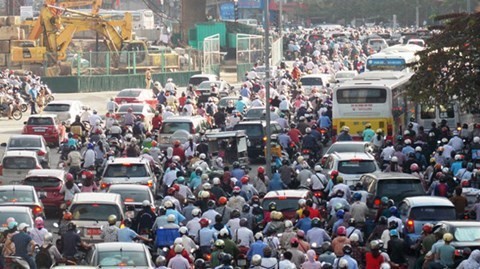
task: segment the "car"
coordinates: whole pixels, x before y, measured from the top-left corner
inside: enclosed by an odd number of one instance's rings
[[[89,242],[98,242],[103,241],[100,236],[102,231],[102,227],[108,226],[108,216],[113,215],[117,216],[117,221],[116,225],[119,226],[124,219],[124,206],[120,195],[112,193],[92,192],[94,193],[79,193],[75,194],[68,209],[69,212],[71,212],[73,217],[71,222],[75,224],[82,240]]]
[[[32,213],[32,211],[30,207],[22,206],[0,206],[0,232],[3,233],[6,229],[7,231],[7,219],[11,217],[15,219],[15,220],[18,224],[23,223],[25,223],[29,225],[29,227],[34,227],[34,217]]]
[[[348,71],[340,71],[336,72],[335,77],[334,79],[336,83],[341,83],[345,81],[353,79],[354,77],[358,75],[358,72],[355,70],[350,70]]]
[[[440,228],[444,229],[447,232],[452,234],[454,238],[451,244],[455,249],[455,262],[458,263],[464,259],[463,252],[465,248],[476,249],[480,249],[480,222],[474,221],[463,221],[458,220],[454,221],[441,221],[437,223],[434,227],[434,231]]]
[[[240,97],[237,96],[229,96],[221,98],[217,104],[217,106],[220,110],[220,108],[225,108],[225,110],[228,106],[228,103],[231,101],[234,108],[235,110],[235,106]],[[245,107],[250,107],[250,99],[243,97],[242,96],[242,100],[245,104]],[[242,110],[241,112],[243,112]]]
[[[115,115],[115,117],[121,124],[123,121],[123,116],[127,113],[129,108],[133,109],[133,114],[136,116],[140,117],[143,121],[146,129],[149,130],[151,129],[151,124],[152,120],[155,115],[155,111],[150,105],[146,104],[124,104],[120,105],[118,110]]]
[[[136,212],[141,211],[142,207],[142,202],[146,200],[150,202],[153,206],[155,203],[155,199],[153,194],[148,186],[141,185],[123,184],[117,184],[111,185],[108,189],[108,193],[116,193],[120,195],[123,202],[125,206],[126,215],[131,215],[127,217],[134,219]]]
[[[328,86],[333,80],[333,78],[331,74],[313,74],[309,75],[306,75],[301,77],[299,81],[301,83],[302,87],[304,90],[304,95],[309,96],[311,92],[314,87],[318,90],[320,90],[325,87],[329,87]]]
[[[338,171],[338,175],[343,177],[344,183],[351,186],[356,184],[360,179],[363,174],[369,173],[380,172],[380,168],[379,168],[373,155],[369,153],[361,152],[344,152],[342,153],[334,152],[329,154],[323,166],[323,173],[329,178],[333,170]]]
[[[370,143],[369,142],[361,141],[336,141],[336,142],[330,145],[330,146],[324,154],[322,158],[321,163],[324,164],[328,155],[335,152],[339,153],[350,152],[367,152],[372,154],[373,150]]]
[[[199,137],[195,136],[202,131],[208,129],[209,125],[204,117],[198,115],[189,117],[185,116],[172,116],[164,120],[158,135],[158,142],[161,149],[165,149],[168,147],[172,146],[172,142],[175,140],[179,140],[182,144],[187,141],[189,135],[194,135],[195,140]]]
[[[81,103],[83,102],[73,100],[69,101],[56,101],[51,102],[46,105],[42,113],[43,114],[55,114],[59,121],[64,121],[66,124],[68,126],[75,121],[76,116],[80,116],[86,107]]]
[[[60,145],[63,139],[60,135],[58,126],[59,122],[56,115],[52,114],[38,114],[34,115],[30,115],[27,121],[24,122],[24,127],[21,134],[32,135],[41,135],[49,145],[56,147]]]
[[[200,83],[197,87],[195,91],[198,96],[199,96],[197,102],[200,103],[206,103],[211,95],[211,91],[212,85],[215,85],[215,87],[217,91],[217,97],[220,98],[228,96],[233,87],[225,81],[221,80],[216,80],[218,81],[205,81]]]
[[[407,45],[416,45],[421,47],[425,47],[425,41],[422,39],[410,39],[407,41]]]
[[[400,202],[398,206],[398,211],[402,220],[404,228],[404,233],[407,244],[410,245],[414,244],[420,237],[422,233],[422,226],[427,223],[435,224],[439,221],[446,220],[456,220],[456,215],[455,208],[452,202],[445,197],[427,196],[415,196],[413,197],[407,197]]]
[[[158,102],[151,89],[150,89],[128,88],[130,89],[124,89],[117,93],[117,94],[114,100],[117,104],[124,104],[141,103],[145,103],[151,106],[152,107],[156,107]]]
[[[380,207],[382,197],[387,197],[393,200],[396,206],[397,204],[407,197],[422,196],[426,194],[420,179],[410,174],[389,172],[387,173],[380,172],[376,173],[367,173],[361,176],[360,181],[359,181],[363,189],[368,192],[367,199],[367,206],[375,211]]]
[[[156,195],[159,187],[156,176],[152,170],[149,161],[141,157],[127,157],[125,158],[115,158],[107,161],[100,181],[100,188],[106,191],[111,185],[118,184],[138,184],[148,186],[152,192]]]
[[[45,218],[44,206],[38,195],[34,187],[30,186],[14,185],[8,185],[4,186],[0,186],[0,207],[24,206],[30,208],[34,217],[38,217],[39,216]]]
[[[233,128],[234,131],[240,130],[244,130],[248,137],[249,142],[248,149],[248,157],[251,159],[260,159],[264,158],[264,150],[267,139],[266,121],[243,121],[236,124]],[[279,133],[283,130],[278,122],[274,122],[272,121],[270,125],[271,129],[271,136]]]
[[[243,119],[244,121],[261,120],[265,120],[266,116],[266,108],[264,107],[252,107],[247,110]],[[271,111],[271,119],[274,120],[279,117],[280,111],[277,107],[272,107],[273,111]]]
[[[5,152],[14,151],[30,151],[36,153],[37,158],[43,168],[48,168],[50,161],[50,150],[44,137],[39,135],[12,135],[9,139],[5,146]]]
[[[295,219],[296,210],[298,210],[298,199],[312,199],[313,197],[311,192],[305,189],[300,189],[298,190],[289,190],[271,191],[266,194],[263,199],[262,206],[266,213],[269,209],[269,204],[275,201],[277,210],[283,213],[285,219]]]
[[[149,250],[145,244],[139,243],[110,242],[108,243],[99,243],[94,245],[86,258],[88,265],[95,266],[98,268],[136,268],[138,269],[155,268],[155,265],[153,264],[152,257]]]
[[[66,172],[62,169],[43,169],[39,170],[30,170],[27,175],[23,181],[23,185],[31,186],[34,187],[40,197],[43,197],[42,202],[46,209],[49,209],[58,212],[61,206],[64,202],[64,195],[60,193],[60,191],[65,183],[65,178]]]
[[[22,184],[21,183],[30,170],[35,169],[42,169],[42,166],[38,160],[36,152],[30,151],[12,150],[10,151],[6,151],[3,157],[2,162],[0,166],[0,185]]]
[[[207,81],[208,82],[218,81],[219,79],[217,75],[213,74],[197,74],[190,77],[188,84],[193,86],[194,88],[194,89],[203,82]]]

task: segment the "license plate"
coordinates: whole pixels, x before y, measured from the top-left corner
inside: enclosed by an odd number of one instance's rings
[[[122,104],[126,104],[127,103],[124,99],[121,103]]]
[[[101,235],[101,229],[98,229],[95,228],[91,229],[87,229],[87,235],[92,236],[96,236]]]
[[[34,129],[34,132],[44,132],[47,130],[43,129]]]
[[[240,266],[245,266],[246,264],[246,260],[242,259],[240,259],[237,261],[237,265]]]
[[[38,192],[38,196],[42,196],[47,197],[47,192]]]
[[[208,92],[202,92],[203,97],[204,96],[209,95],[211,94]]]

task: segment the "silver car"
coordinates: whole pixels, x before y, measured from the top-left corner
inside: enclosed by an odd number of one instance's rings
[[[145,244],[137,243],[113,242],[109,243],[103,243],[95,244],[86,259],[90,266],[97,266],[97,268],[138,268],[136,269],[145,268],[155,268],[149,251]]]
[[[16,150],[17,151],[28,151],[35,152],[38,160],[43,168],[48,168],[50,161],[50,149],[47,144],[43,136],[39,135],[12,135],[6,144],[5,152]]]

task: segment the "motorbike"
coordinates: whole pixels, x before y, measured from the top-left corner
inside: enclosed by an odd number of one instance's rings
[[[19,106],[20,105],[18,105],[14,103],[11,108],[12,110],[11,114],[12,118],[18,121],[19,120],[22,118],[22,112]],[[8,117],[8,107],[5,105],[0,105],[0,116],[3,117]]]
[[[328,133],[328,129],[325,128],[321,128],[320,130],[321,136],[322,134],[320,141],[325,147],[330,141],[330,138]]]
[[[28,109],[28,105],[26,101],[25,103],[25,99],[22,98],[20,94],[17,93],[15,96],[15,103],[20,107],[22,112],[25,113]]]
[[[236,263],[237,267],[241,268],[243,269],[248,268],[247,255],[249,248],[244,246],[239,246],[239,252],[240,252],[238,256],[237,257]]]
[[[17,256],[6,256],[4,257],[5,261],[5,268],[18,269],[29,269],[30,267],[27,261],[21,257]]]

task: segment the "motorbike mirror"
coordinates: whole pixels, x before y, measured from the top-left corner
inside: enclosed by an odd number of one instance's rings
[[[5,143],[1,143],[0,146],[2,147],[6,147],[8,145]]]
[[[59,224],[56,222],[54,222],[53,225],[53,227],[58,228],[59,228]]]
[[[104,230],[104,226],[102,224],[100,227],[101,230]]]
[[[26,125],[27,123],[27,121],[24,121],[23,124]]]

